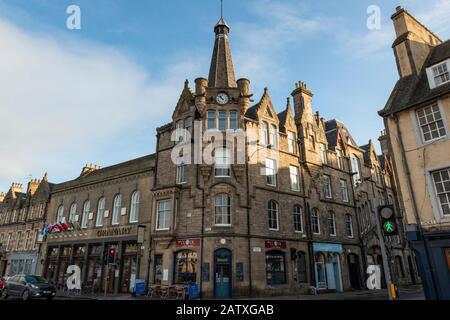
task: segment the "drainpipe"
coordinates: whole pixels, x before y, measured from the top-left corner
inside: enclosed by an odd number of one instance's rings
[[[246,164],[246,181],[247,187],[246,185],[247,193],[247,232],[248,238],[247,236],[248,242],[248,261],[249,275],[248,273],[249,281],[249,297],[251,298],[253,297],[252,278],[252,261],[251,254],[252,256],[251,243],[251,236],[250,215],[250,190],[249,171],[249,167],[248,162],[251,160],[248,158],[248,148],[246,147],[246,153],[245,158],[247,159]],[[248,142],[245,145],[248,146]]]
[[[400,144],[403,168],[407,177],[407,181],[408,189],[413,201],[412,202],[413,211],[417,226],[420,236],[423,241],[423,245],[427,262],[430,269],[430,275],[432,282],[433,287],[433,291],[435,298],[439,298],[439,294],[437,290],[436,282],[432,265],[429,251],[426,237],[423,234],[423,229],[421,224],[420,217],[418,210],[416,206],[416,198],[414,192],[412,188],[412,180],[410,171],[408,163],[405,154],[405,150],[402,137],[401,129],[400,129],[398,116],[394,114],[390,114],[393,118],[396,126],[398,139]]]
[[[367,259],[367,254],[366,249],[362,235],[360,227],[360,222],[358,214],[357,202],[357,198],[356,191],[354,185],[353,179],[353,175],[350,171],[349,176],[350,174],[350,183],[353,197],[354,209],[356,219],[357,229],[357,235],[359,240],[359,244],[362,256],[362,261],[364,266],[367,268],[368,264]],[[347,168],[351,169],[351,166],[349,158],[346,159]],[[363,275],[362,279],[365,279],[365,273],[363,269]],[[363,288],[364,286],[364,282],[362,286]]]
[[[204,231],[205,209],[205,190],[204,188],[200,186],[200,168],[198,163],[196,166],[196,175],[197,177],[196,188],[202,192],[202,210],[201,227],[201,231],[200,262],[200,287],[199,291],[200,299],[202,299],[203,293],[203,272],[204,250]]]

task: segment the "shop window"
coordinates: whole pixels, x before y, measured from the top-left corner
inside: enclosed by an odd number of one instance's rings
[[[266,253],[266,280],[268,285],[278,285],[286,283],[286,275],[285,258],[285,254],[280,251],[271,251]]]
[[[193,251],[187,250],[186,251],[182,251],[175,253],[175,257],[174,282],[176,284],[184,284],[195,283],[197,280],[197,264],[198,260],[197,253]]]

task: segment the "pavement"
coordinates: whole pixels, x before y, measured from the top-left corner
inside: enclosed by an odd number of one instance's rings
[[[388,300],[388,294],[386,289],[382,290],[371,290],[349,291],[342,293],[327,293],[315,295],[302,295],[280,296],[261,298],[254,298],[250,300]],[[55,300],[147,300],[147,297],[134,297],[129,294],[110,294],[105,297],[103,294],[89,295],[76,295],[58,294]],[[411,286],[399,288],[399,300],[425,300],[422,287],[423,286],[417,285],[415,286]],[[248,298],[244,298],[241,300],[248,300]]]

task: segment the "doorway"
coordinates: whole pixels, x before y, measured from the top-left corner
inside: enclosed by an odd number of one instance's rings
[[[215,270],[214,291],[214,295],[216,299],[230,299],[232,296],[232,270],[231,251],[224,249],[220,249],[215,252],[214,258]]]
[[[360,290],[361,288],[360,270],[359,261],[359,257],[355,254],[350,254],[347,256],[350,281],[351,286],[353,289]]]
[[[411,280],[411,283],[414,285],[416,285],[416,281],[415,272],[412,261],[411,256],[408,256],[408,263]]]

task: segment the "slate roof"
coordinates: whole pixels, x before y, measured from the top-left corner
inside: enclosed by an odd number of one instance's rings
[[[432,49],[419,75],[411,75],[400,79],[396,84],[390,96],[386,105],[383,110],[379,111],[379,115],[384,116],[390,113],[394,113],[429,102],[445,94],[450,93],[450,83],[445,84],[433,89],[430,89],[426,72],[427,68],[447,59],[450,58],[450,40],[447,41],[438,45]]]

